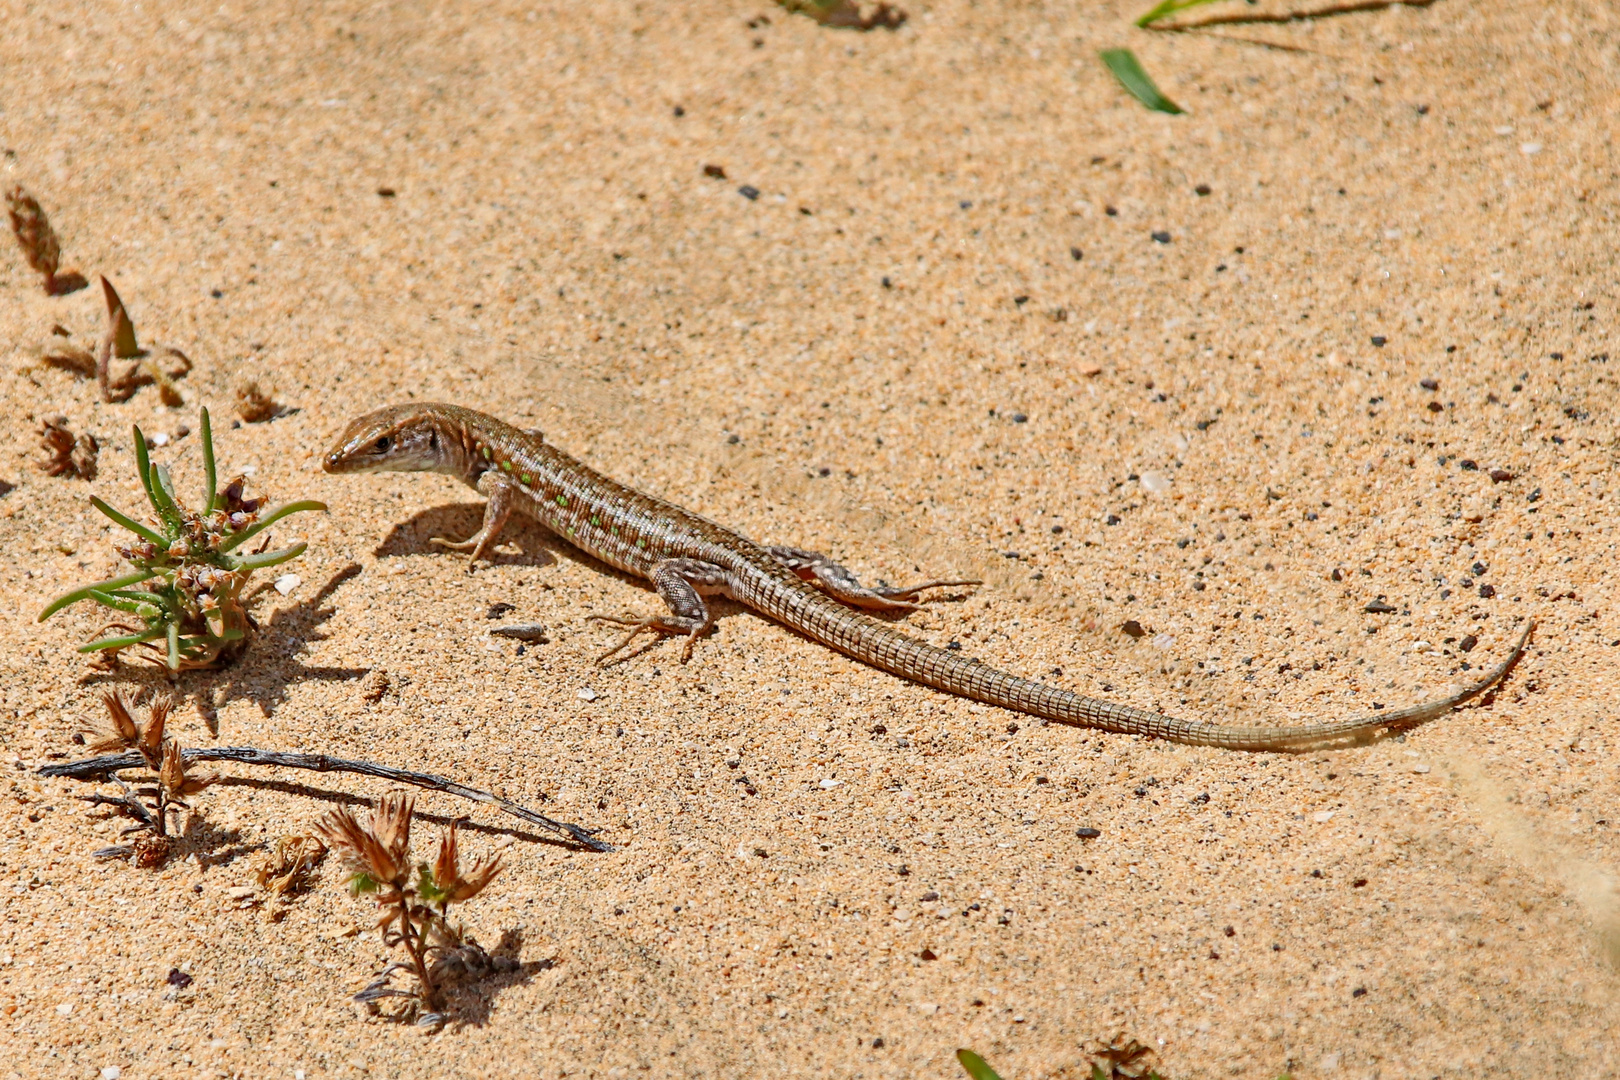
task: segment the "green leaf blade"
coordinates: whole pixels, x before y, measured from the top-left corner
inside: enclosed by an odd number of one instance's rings
[[[1153,23],[1176,13],[1206,4],[1216,2],[1216,0],[1164,0],[1161,3],[1143,15],[1136,21],[1135,25],[1141,28],[1148,28]]]
[[[210,514],[218,505],[217,478],[217,468],[213,444],[210,417],[207,408],[201,408],[200,435],[205,476],[205,503],[203,509],[203,516]]]
[[[61,595],[50,603],[37,617],[37,621],[42,622],[58,611],[80,600],[89,598],[91,592],[122,588],[148,580],[156,576],[154,572],[147,570],[141,570],[113,579],[88,585]]]
[[[1111,49],[1100,52],[1101,59],[1125,91],[1149,109],[1168,114],[1182,114],[1183,110],[1162,93],[1145,71],[1132,51],[1128,49]]]
[[[123,514],[96,496],[92,496],[91,501],[93,506],[111,520],[162,549],[167,549],[169,541],[152,530]]]
[[[958,1061],[973,1080],[1001,1080],[1000,1076],[976,1053],[967,1049],[959,1049],[956,1054]]]

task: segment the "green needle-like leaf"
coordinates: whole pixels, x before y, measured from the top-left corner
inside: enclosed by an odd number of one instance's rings
[[[981,1057],[971,1050],[959,1049],[956,1055],[960,1064],[973,1080],[1002,1080],[999,1076]]]
[[[1147,28],[1154,22],[1182,11],[1209,3],[1216,2],[1216,0],[1165,0],[1135,21],[1138,27]]]
[[[214,510],[218,502],[216,462],[212,438],[210,418],[207,408],[201,409],[200,436],[205,476],[205,504],[202,511],[205,516]]]
[[[113,508],[98,497],[92,496],[91,501],[93,506],[116,523],[133,532],[162,549],[166,549],[170,541],[154,531],[130,518]]]
[[[84,653],[127,647],[156,639],[163,636],[164,630],[156,629],[147,632],[114,638],[102,639],[88,643],[79,647],[77,651]]]
[[[284,505],[278,508],[253,525],[232,536],[223,543],[218,550],[222,553],[232,550],[281,519],[294,513],[308,511],[328,511],[325,503],[314,500],[304,500]]]
[[[254,555],[235,557],[228,557],[227,562],[230,570],[255,570],[281,564],[299,556],[307,549],[307,542],[300,542],[287,548]]]
[[[1101,52],[1100,57],[1121,85],[1128,93],[1150,109],[1169,114],[1180,114],[1184,111],[1161,92],[1142,67],[1132,51],[1127,49],[1110,49]]]
[[[88,598],[108,607],[134,614],[149,622],[163,616],[163,610],[147,600],[139,600],[108,592],[93,589],[88,592]]]
[[[121,588],[148,580],[155,576],[154,572],[147,570],[141,570],[113,579],[88,585],[64,594],[51,602],[37,617],[37,621],[42,622],[58,611],[82,599],[87,599],[92,591],[102,591]]]
[[[145,438],[137,424],[133,429],[137,466],[142,482],[153,508],[168,527],[172,535],[178,536],[183,527],[178,511],[168,493],[159,486],[146,446]],[[168,541],[161,541],[166,546]]]

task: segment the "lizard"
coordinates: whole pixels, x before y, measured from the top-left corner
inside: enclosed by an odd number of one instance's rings
[[[352,421],[325,456],[321,467],[330,474],[394,471],[442,473],[460,479],[486,497],[482,527],[465,541],[434,537],[432,544],[469,554],[469,570],[488,550],[516,510],[574,547],[622,571],[650,581],[668,610],[640,618],[594,617],[629,628],[620,642],[598,658],[600,664],[621,653],[642,633],[685,637],[682,662],[690,658],[694,643],[714,624],[705,596],[723,595],[859,662],[941,691],[1039,718],[1092,729],[1244,751],[1292,752],[1360,744],[1425,723],[1484,693],[1504,677],[1525,650],[1534,623],[1528,623],[1509,656],[1470,685],[1440,699],[1353,719],[1292,726],[1240,726],[1179,719],[1031,680],[918,640],[866,612],[905,612],[917,609],[920,594],[929,589],[982,584],[976,581],[931,581],[907,587],[865,587],[852,572],[822,554],[793,547],[764,546],[689,510],[618,483],[547,442],[540,431],[522,429],[464,406],[410,402],[378,409]]]

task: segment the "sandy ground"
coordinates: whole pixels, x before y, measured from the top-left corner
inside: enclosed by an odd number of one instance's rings
[[[1609,5],[1462,1],[1223,32],[1292,48],[1131,30],[1142,5],[922,4],[898,33],[833,32],[768,5],[313,5],[5,4],[0,42],[0,179],[38,194],[62,235],[68,266],[116,282],[144,340],[180,346],[197,362],[172,410],[149,388],[116,406],[33,352],[55,323],[90,341],[101,331],[98,290],[50,299],[8,242],[0,245],[0,397],[9,421],[0,462],[0,634],[0,1040],[11,1075],[81,1077],[455,1075],[958,1077],[954,1048],[976,1047],[1009,1079],[1080,1076],[1095,1038],[1121,1032],[1153,1046],[1166,1077],[1596,1077],[1616,1070],[1619,822],[1614,705],[1616,155],[1612,142],[1620,37]],[[84,607],[35,625],[48,598],[119,567],[90,494],[136,509],[130,424],[173,436],[251,376],[296,411],[265,424],[217,425],[222,463],[274,497],[329,501],[276,533],[310,541],[294,591],[260,598],[261,637],[237,667],[179,679],[184,742],[318,750],[450,774],[603,831],[618,853],[579,852],[472,807],[471,853],[504,848],[508,872],[463,914],[474,934],[526,966],[452,994],[452,1024],[435,1037],[369,1017],[349,1000],[388,955],[335,869],[279,919],[240,896],[262,847],[380,782],[284,773],[205,792],[178,852],[157,872],[90,858],[122,825],[34,767],[69,757],[104,688],[163,689],[148,665],[98,672],[73,651],[98,625]],[[859,666],[731,604],[689,665],[669,643],[607,671],[592,662],[611,637],[585,615],[650,608],[653,595],[523,525],[477,574],[426,538],[472,531],[479,498],[444,477],[324,477],[317,455],[353,413],[406,398],[454,400],[530,426],[604,470],[767,541],[821,548],[891,582],[936,573],[985,577],[905,621],[918,636],[1089,693],[1215,721],[1312,722],[1439,695],[1501,656],[1526,618],[1540,621],[1533,648],[1499,694],[1397,741],[1332,754],[1252,755],[1101,736],[951,699]],[[35,467],[38,418],[60,414],[104,443],[96,482],[48,478]],[[1112,85],[1095,52],[1130,44],[1187,115],[1149,114]],[[522,655],[483,616],[500,600],[551,636]],[[156,451],[188,489],[200,475],[195,434]],[[471,804],[424,795],[419,808],[440,821]]]

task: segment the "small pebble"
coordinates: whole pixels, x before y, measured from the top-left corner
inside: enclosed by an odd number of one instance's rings
[[[301,577],[293,573],[286,573],[275,579],[274,588],[282,595],[288,595],[302,583]]]
[[[1501,483],[1510,481],[1514,479],[1514,474],[1507,470],[1498,468],[1490,470],[1489,475],[1493,483]]]
[[[1167,244],[1171,243],[1171,234],[1167,231],[1156,231],[1151,234],[1152,241],[1162,244]]]
[[[1458,646],[1460,650],[1465,653],[1470,652],[1477,646],[1478,640],[1477,636],[1470,634],[1462,638]]]
[[[1418,774],[1426,774],[1431,771],[1431,767],[1426,764],[1417,764],[1412,766],[1412,772]]]
[[[1100,837],[1101,833],[1098,829],[1090,827],[1081,827],[1076,830],[1076,837],[1083,839],[1094,839]]]
[[[703,174],[707,177],[715,179],[726,179],[726,172],[722,165],[708,164],[703,167]]]
[[[750,201],[754,201],[758,199],[760,194],[759,190],[751,185],[743,185],[737,189],[739,194]]]
[[[101,1080],[120,1080],[122,1073],[121,1067],[117,1066],[105,1066],[100,1071],[100,1076]]]
[[[581,700],[588,702],[593,702],[602,696],[594,689],[586,687],[579,690],[576,696]]]
[[[1208,196],[1211,192],[1211,187],[1207,184],[1197,184],[1194,189],[1196,194],[1200,196]]]
[[[1070,254],[1073,261],[1081,261],[1083,258],[1083,252],[1081,248],[1077,247],[1070,247]]]
[[[1387,614],[1396,612],[1398,608],[1380,600],[1375,600],[1366,604],[1364,608],[1364,612],[1372,614]]]
[[[1139,639],[1147,633],[1138,620],[1131,619],[1122,623],[1120,629],[1126,634],[1134,639]]]
[[[832,778],[827,778],[820,781],[819,785],[822,790],[831,790],[842,785],[842,781]]]
[[[1370,340],[1372,345],[1376,347],[1383,347],[1387,342],[1387,338],[1382,335],[1373,335]]]
[[[1420,380],[1420,386],[1424,389],[1433,392],[1438,391],[1439,387],[1439,383],[1437,379],[1431,377]]]

